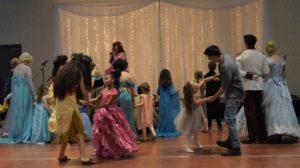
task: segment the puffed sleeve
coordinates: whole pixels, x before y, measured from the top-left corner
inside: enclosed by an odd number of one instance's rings
[[[110,91],[111,96],[117,96],[118,94],[117,88],[116,90],[115,88]]]

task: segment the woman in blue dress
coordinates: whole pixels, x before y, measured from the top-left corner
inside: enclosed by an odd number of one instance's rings
[[[32,129],[32,133],[31,142],[34,143],[41,143],[50,142],[51,138],[51,137],[50,133],[48,129],[48,125],[49,115],[50,109],[47,109],[47,107],[45,104],[47,100],[47,91],[48,91],[47,87],[43,84],[39,87],[38,92],[37,99],[36,101],[35,108],[33,116]]]
[[[176,129],[175,124],[174,126],[174,121],[177,115],[180,111],[180,104],[179,95],[178,91],[175,91],[172,83],[172,79],[170,71],[166,69],[164,69],[160,72],[159,83],[159,87],[157,91],[157,93],[160,97],[159,102],[159,120],[156,132],[158,137],[168,138],[169,137],[176,137],[180,135],[180,134]]]
[[[296,142],[300,136],[300,131],[299,126],[295,112],[293,106],[292,101],[285,76],[285,66],[286,64],[284,59],[276,54],[276,47],[274,41],[269,41],[266,46],[266,52],[271,56],[267,60],[270,67],[270,74],[268,79],[266,80],[263,95],[263,106],[265,111],[268,139],[272,142]]]
[[[0,143],[30,143],[31,139],[32,127],[32,123],[34,107],[33,100],[36,95],[34,87],[32,80],[32,76],[31,69],[28,65],[33,61],[32,56],[28,53],[22,53],[20,57],[20,63],[15,69],[12,78],[11,99],[10,114],[9,134],[8,138],[4,139],[0,139]]]
[[[122,59],[118,59],[113,65],[114,70],[118,72],[120,72],[119,85],[117,87],[119,91],[118,100],[118,106],[122,108],[125,113],[126,118],[129,124],[131,129],[135,135],[136,137],[136,128],[134,124],[134,110],[133,103],[134,87],[134,83],[132,80],[132,78],[129,72],[127,71],[128,65],[127,61]]]
[[[293,106],[292,101],[285,76],[285,66],[286,64],[284,59],[276,54],[276,46],[273,41],[269,41],[266,45],[266,51],[270,57],[266,58],[270,68],[270,72],[269,77],[265,80],[264,84],[263,97],[263,107],[265,115],[267,135],[268,137],[268,141],[272,143],[293,143],[297,142],[300,136],[300,130],[296,115]],[[245,121],[245,117],[243,107],[236,117],[237,119],[237,126],[239,130],[240,128],[242,138],[246,138],[248,133],[247,130],[247,126]]]

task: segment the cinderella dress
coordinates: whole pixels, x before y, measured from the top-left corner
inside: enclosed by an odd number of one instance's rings
[[[282,70],[285,65],[285,61],[277,62],[271,58],[268,58],[268,62],[271,67],[270,77],[265,83],[263,95],[263,106],[265,110],[266,122],[267,128],[267,132],[268,136],[279,134],[286,134],[295,137],[300,138],[300,131],[299,126],[295,112],[293,107],[291,98],[286,79],[283,76]]]
[[[271,68],[271,71],[268,79],[264,82],[263,99],[263,107],[265,114],[267,135],[270,137],[276,135],[288,135],[297,139],[300,137],[300,130],[296,115],[293,107],[291,98],[286,79],[283,76],[282,70],[285,65],[285,61],[279,62],[276,61],[271,58],[268,58],[267,61]],[[247,126],[245,122],[246,121],[244,112],[243,107],[236,117],[237,119],[237,126],[240,131],[242,131],[241,136],[243,137],[247,137]]]
[[[42,102],[36,104],[35,106],[35,110],[33,116],[32,133],[31,142],[34,143],[40,143],[49,142],[51,139],[50,133],[48,130],[48,126],[49,114],[46,110],[44,106],[44,102],[47,101],[47,96],[43,96],[42,101]]]
[[[10,113],[9,124],[8,128],[9,132],[8,138],[0,138],[0,143],[5,143],[9,144],[16,143],[30,143],[31,139],[32,127],[32,122],[34,109],[33,98],[35,96],[35,92],[32,80],[31,69],[30,67],[21,63],[15,68],[14,73],[12,77],[12,84],[10,108],[9,107]]]
[[[134,122],[134,114],[133,101],[132,96],[130,90],[130,88],[134,86],[134,84],[132,81],[128,80],[126,81],[120,82],[120,85],[118,99],[118,106],[122,108],[125,114],[127,120],[130,126],[131,130],[135,133],[136,133],[136,130]]]
[[[165,138],[172,137],[176,137],[180,135],[180,134],[176,129],[174,122],[177,115],[180,111],[180,104],[179,95],[178,91],[175,91],[173,85],[171,85],[166,88],[161,87],[160,85],[157,91],[157,92],[160,97],[159,104],[159,121],[157,127],[156,134],[157,132],[157,137],[161,137]]]

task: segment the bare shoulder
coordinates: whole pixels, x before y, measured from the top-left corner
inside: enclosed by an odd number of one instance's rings
[[[272,55],[271,57],[274,61],[279,62],[283,61],[283,58],[281,56],[277,55]]]

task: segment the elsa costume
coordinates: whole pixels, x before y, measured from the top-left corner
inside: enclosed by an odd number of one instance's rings
[[[31,68],[24,64],[19,64],[15,69],[12,78],[11,99],[9,123],[8,127],[9,133],[8,138],[0,138],[0,143],[9,143],[7,144],[16,143],[30,143],[31,139],[32,127],[33,114],[34,108],[33,99],[36,94],[32,80]]]

